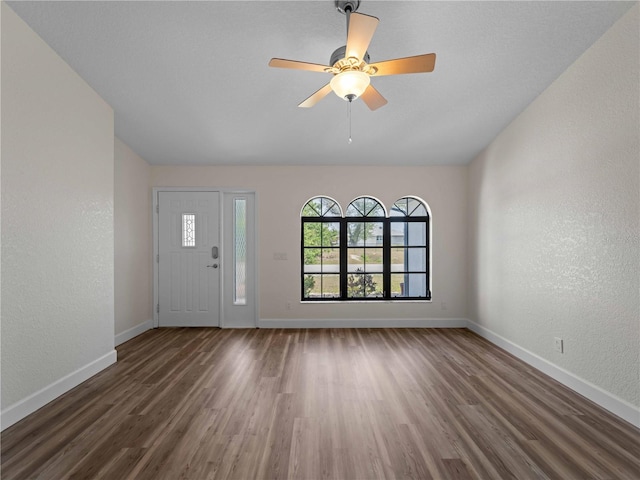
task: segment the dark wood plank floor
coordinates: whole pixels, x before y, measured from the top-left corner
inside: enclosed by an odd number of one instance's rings
[[[274,330],[161,329],[149,331],[118,348],[118,363],[2,433],[2,479],[26,478],[185,479],[229,478],[370,479],[384,478],[437,479],[640,479],[640,431],[464,329],[358,329]]]

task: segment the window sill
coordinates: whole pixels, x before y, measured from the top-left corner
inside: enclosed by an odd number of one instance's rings
[[[410,300],[320,300],[312,301],[302,300],[298,303],[305,305],[332,304],[332,305],[339,304],[346,304],[344,305],[353,304],[395,304],[418,303],[433,303],[433,299],[426,299],[422,300],[418,299],[412,299]]]

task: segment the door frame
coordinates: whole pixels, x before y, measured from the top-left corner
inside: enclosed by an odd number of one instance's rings
[[[255,304],[253,326],[257,327],[258,323],[259,302],[258,269],[258,231],[257,227],[258,223],[256,206],[258,202],[257,193],[253,190],[242,188],[205,187],[152,187],[152,220],[153,242],[153,302],[152,306],[153,318],[153,328],[159,328],[159,315],[158,311],[159,299],[159,192],[220,192],[219,208],[220,230],[220,239],[221,251],[225,251],[224,233],[228,227],[227,222],[231,220],[225,218],[225,202],[228,194],[251,194],[254,199],[254,215],[250,224],[254,231],[253,259],[252,266],[255,273],[252,279],[254,294],[252,300]],[[222,262],[220,279],[219,312],[219,328],[225,328],[224,309],[225,305],[224,292],[225,287],[224,283],[226,262]]]

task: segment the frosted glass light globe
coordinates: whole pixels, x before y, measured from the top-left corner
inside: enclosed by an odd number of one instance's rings
[[[346,100],[349,100],[348,96],[353,95],[357,98],[362,95],[369,85],[370,83],[370,77],[366,73],[356,70],[348,70],[335,75],[330,82],[330,86],[337,96]],[[354,97],[351,98],[353,101]]]

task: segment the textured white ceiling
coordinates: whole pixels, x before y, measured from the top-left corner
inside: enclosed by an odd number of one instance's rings
[[[381,19],[369,49],[371,62],[432,52],[438,53],[434,73],[373,78],[372,82],[390,103],[373,113],[360,101],[354,102],[352,114],[353,144],[347,144],[347,103],[332,94],[310,110],[297,108],[297,104],[330,80],[329,74],[268,68],[271,56],[327,64],[332,51],[346,42],[345,17],[336,11],[332,0],[317,1],[33,2],[8,2],[11,7],[115,109],[115,134],[152,164],[253,164],[448,165],[469,163],[483,148],[629,8],[634,2],[590,1],[492,2],[362,1],[359,11]]]

